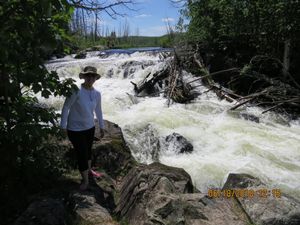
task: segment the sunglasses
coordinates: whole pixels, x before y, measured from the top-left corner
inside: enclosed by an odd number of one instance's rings
[[[90,77],[97,77],[97,75],[93,74],[86,74],[83,76]]]

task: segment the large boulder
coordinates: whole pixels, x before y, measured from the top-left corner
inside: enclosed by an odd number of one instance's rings
[[[73,225],[71,224],[108,225],[117,225],[118,223],[114,221],[110,213],[115,209],[115,202],[116,188],[114,184],[115,182],[105,174],[99,181],[96,181],[92,178],[90,178],[90,183],[89,188],[85,191],[79,191],[79,182],[80,178],[69,175],[66,180],[59,180],[55,189],[49,190],[44,194],[48,195],[43,197],[39,196],[33,196],[34,200],[29,206],[15,222],[14,225],[61,225],[66,224]]]
[[[278,189],[271,189],[259,180],[259,179],[247,174],[229,174],[226,182],[224,185],[223,189],[232,190],[243,190],[247,192],[252,192],[254,195],[242,197],[244,196],[238,194],[236,197],[239,202],[242,206],[253,222],[258,225],[300,225],[300,202],[288,195],[283,193]]]
[[[39,224],[48,225],[61,225],[66,223],[66,209],[62,201],[58,199],[49,198],[45,198],[32,202],[29,206],[15,222],[14,225],[41,225]]]
[[[94,142],[92,154],[93,156],[93,160],[92,164],[97,167],[101,167],[108,174],[112,177],[115,178],[126,175],[129,170],[137,163],[131,154],[130,150],[125,141],[123,135],[121,128],[118,125],[108,121],[104,121],[105,123],[105,136],[100,140]],[[95,136],[100,137],[98,125],[96,125],[96,129]]]
[[[182,169],[166,166],[159,163],[154,163],[149,165],[139,165],[130,171],[123,181],[119,200],[115,211],[121,218],[126,220],[130,225],[155,225],[159,224],[166,225],[209,225],[247,225],[249,221],[246,215],[234,199],[210,199],[205,194],[197,193],[193,193],[195,190],[192,184],[190,176]]]
[[[131,154],[130,150],[125,141],[123,135],[121,128],[116,124],[105,120],[104,123],[105,127],[104,128],[105,132],[104,138],[100,139],[100,131],[99,126],[97,121],[95,122],[96,126],[95,135],[94,141],[92,149],[92,165],[99,168],[103,170],[110,176],[113,178],[115,178],[126,175],[127,172],[137,163]],[[70,150],[66,154],[66,160],[73,168],[77,168],[77,158],[76,153],[73,148],[70,142],[66,139],[60,143],[65,146]]]
[[[165,166],[159,163],[154,163],[147,166],[142,164],[132,169],[123,180],[120,193],[120,198],[117,204],[116,213],[122,217],[127,219],[131,225],[139,224],[147,224],[153,216],[153,209],[150,208],[153,206],[153,200],[157,194],[178,193],[190,193],[194,190],[190,176],[182,169]]]
[[[107,225],[117,225],[118,223],[113,220],[108,210],[101,206],[98,202],[94,192],[86,192],[82,193],[78,192],[74,192],[70,194],[69,199],[69,207],[72,212],[74,218],[71,220],[73,220],[72,224],[81,224],[102,225],[100,224]]]
[[[177,133],[175,133],[168,135],[165,139],[165,147],[170,151],[174,151],[177,153],[189,153],[193,151],[193,146],[186,138],[181,135]]]

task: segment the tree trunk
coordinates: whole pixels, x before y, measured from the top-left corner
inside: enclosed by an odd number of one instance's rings
[[[95,23],[94,36],[94,44],[96,42],[97,34],[97,28],[98,24],[97,26],[98,15],[96,10],[95,13]]]
[[[87,25],[85,19],[84,10],[83,9],[81,10],[82,16],[82,26],[83,32],[85,39],[87,36]]]
[[[285,40],[284,44],[284,48],[283,65],[283,73],[286,78],[287,76],[287,75],[290,65],[290,51],[291,41],[292,40],[288,39],[286,40]]]
[[[4,104],[5,106],[4,115],[3,115],[7,124],[7,129],[8,133],[10,133],[11,125],[11,119],[10,106],[9,91],[9,78],[8,74],[2,72],[5,70],[1,70],[0,72],[1,82],[1,89],[3,90]]]

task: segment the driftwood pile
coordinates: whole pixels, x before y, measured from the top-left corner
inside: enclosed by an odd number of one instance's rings
[[[160,90],[164,85],[168,85],[167,84],[165,80],[169,75],[170,71],[170,67],[168,66],[165,67],[158,71],[153,74],[149,73],[144,79],[137,84],[131,81],[131,82],[134,86],[134,90],[136,94],[138,97],[149,96],[155,96],[159,95],[160,91]]]
[[[168,105],[173,101],[179,103],[186,103],[196,98],[201,93],[194,94],[192,83],[200,80],[208,87],[208,91],[214,91],[219,98],[236,103],[230,110],[234,110],[244,105],[259,106],[266,108],[263,113],[273,110],[286,113],[298,117],[300,114],[300,85],[291,77],[287,71],[283,71],[281,62],[277,59],[270,58],[265,56],[255,56],[250,63],[242,68],[232,68],[210,73],[207,65],[205,65],[204,61],[199,53],[199,48],[192,55],[193,61],[193,65],[197,67],[200,75],[193,80],[188,82],[183,82],[182,75],[183,66],[182,58],[175,53],[172,62],[161,70],[153,74],[148,74],[147,77],[137,84],[133,83],[135,92],[138,97],[145,96],[157,96],[163,92],[168,100]],[[230,80],[223,86],[217,83],[218,79],[215,79],[219,76],[223,76],[223,74],[230,74]],[[192,53],[189,50],[189,55]]]
[[[188,102],[192,100],[199,95],[192,92],[193,88],[189,83],[185,83],[182,78],[182,71],[175,56],[172,64],[168,64],[163,68],[153,74],[149,73],[143,80],[138,83],[130,82],[133,84],[135,93],[137,97],[152,96],[157,96],[162,93],[164,93],[164,95],[168,100],[168,105],[173,101],[179,103],[184,103]]]
[[[241,69],[237,68],[232,68],[212,73],[209,73],[207,67],[203,62],[202,58],[198,50],[194,55],[194,61],[199,68],[203,75],[200,78],[204,83],[222,99],[224,98],[230,102],[235,102],[235,106],[230,109],[234,110],[244,105],[249,104],[252,106],[258,106],[266,108],[262,113],[265,113],[272,110],[298,117],[300,114],[300,86],[287,71],[285,71],[281,62],[277,59],[264,56],[256,56],[251,59],[249,64],[245,66]],[[225,87],[215,83],[216,77],[222,74],[227,74],[232,74]],[[203,73],[204,70],[207,73]]]
[[[236,83],[232,86],[240,85],[238,84],[248,82],[247,89],[246,87],[243,91],[239,91],[243,94],[243,97],[238,98],[238,104],[231,109],[235,109],[247,103],[252,103],[252,105],[265,107],[266,109],[263,113],[267,112],[271,110],[278,110],[282,112],[297,114],[299,115],[300,111],[300,85],[294,80],[292,76],[282,70],[282,65],[280,68],[280,62],[276,59],[269,58],[264,56],[256,56],[250,61],[249,65],[247,65],[241,70],[240,75],[234,78],[230,83]],[[264,61],[268,60],[274,63],[268,66],[278,67],[277,71],[273,71],[273,74],[268,73],[264,67]]]

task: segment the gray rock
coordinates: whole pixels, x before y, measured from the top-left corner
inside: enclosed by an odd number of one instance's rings
[[[224,185],[223,189],[236,189],[249,191],[250,190],[254,190],[254,198],[248,197],[237,196],[237,199],[244,209],[254,223],[258,225],[300,225],[300,202],[277,189],[271,189],[264,184],[258,179],[249,175],[245,174],[229,174],[227,181]],[[273,195],[276,193],[277,195]]]
[[[106,74],[106,76],[110,78],[113,77],[114,73],[114,72],[113,68],[112,68],[108,70]]]
[[[223,189],[231,189],[238,188],[245,189],[249,187],[257,187],[261,185],[264,185],[259,179],[247,174],[236,174],[232,173],[230,174],[229,174],[227,179],[223,187]]]
[[[210,199],[205,194],[197,193],[192,193],[194,190],[190,176],[182,169],[166,166],[159,163],[155,163],[148,165],[140,165],[130,171],[123,181],[119,201],[117,204],[116,212],[121,218],[125,218],[131,225],[202,225],[247,225],[249,221],[246,215],[234,199]]]
[[[139,141],[133,145],[129,145],[131,149],[137,160],[144,163],[149,162],[158,161],[160,148],[160,144],[157,131],[151,124],[148,124],[144,127],[138,128],[134,130],[134,129],[131,128],[126,130],[129,137],[135,137],[135,139]]]
[[[110,55],[105,52],[100,52],[98,55],[98,57],[104,59],[110,57],[108,56]]]
[[[75,192],[70,195],[70,207],[75,217],[76,224],[80,223],[84,224],[101,225],[99,224],[112,225],[117,225],[118,223],[113,220],[111,216],[107,210],[97,203],[96,197],[91,193],[86,192],[84,193]]]
[[[113,178],[126,175],[129,170],[137,163],[131,154],[131,152],[124,139],[122,131],[120,127],[116,124],[105,120],[104,122],[105,136],[100,141],[100,131],[99,126],[97,120],[95,122],[96,126],[95,135],[92,152],[92,166],[98,167],[104,170],[107,174]],[[77,169],[77,155],[70,142],[67,139],[59,143],[67,149],[65,157],[67,162],[71,166],[75,169]]]
[[[174,151],[177,153],[184,153],[188,152],[189,153],[193,151],[193,145],[189,142],[188,142],[186,138],[181,135],[177,133],[172,133],[174,134],[168,135],[165,139],[165,147],[169,150]]]
[[[193,194],[181,194],[180,199],[182,203],[184,211],[185,223],[187,225],[247,225],[251,225],[250,221],[245,213],[238,203],[234,198],[209,198],[204,194],[198,193]]]
[[[130,150],[125,141],[123,135],[121,128],[118,125],[108,121],[104,121],[105,123],[105,137],[98,141],[95,141],[93,145],[92,156],[93,161],[92,162],[93,166],[100,167],[105,170],[105,172],[114,178],[126,175],[129,170],[137,163],[131,154]],[[100,137],[98,123],[96,121],[96,127],[95,136]]]
[[[246,113],[240,113],[240,117],[246,120],[249,120],[254,122],[259,123],[259,117],[257,117],[257,116]]]
[[[154,63],[153,61],[146,61],[142,62],[138,61],[128,61],[124,63],[119,67],[122,68],[124,71],[123,76],[124,78],[131,77],[136,71],[145,69],[145,68],[155,64]]]
[[[77,53],[74,58],[77,59],[85,59],[87,54],[85,51],[80,51],[82,52]]]
[[[23,214],[15,221],[14,225],[42,225],[40,224],[47,225],[61,225],[65,224],[66,220],[65,219],[66,211],[63,202],[60,200],[49,198],[44,198],[46,199],[39,200],[32,203],[29,206]]]

